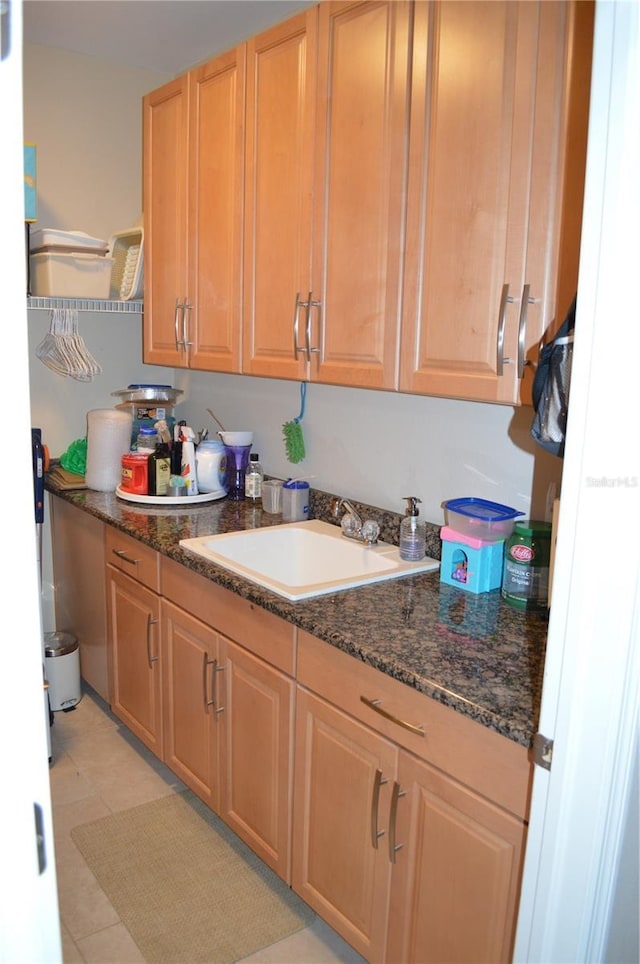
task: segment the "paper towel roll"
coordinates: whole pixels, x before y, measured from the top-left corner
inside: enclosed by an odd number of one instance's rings
[[[121,456],[131,450],[132,430],[132,413],[115,409],[100,409],[87,412],[87,458],[85,478],[88,487],[100,491],[115,491],[121,480]]]

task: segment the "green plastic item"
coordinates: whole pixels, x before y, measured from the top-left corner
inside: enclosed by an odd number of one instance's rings
[[[296,464],[304,460],[306,454],[305,443],[301,425],[301,422],[304,416],[306,401],[306,383],[302,381],[300,390],[301,394],[301,407],[300,414],[295,418],[287,422],[283,425],[283,435],[286,453],[289,462]]]
[[[64,453],[60,456],[60,463],[64,469],[74,474],[85,476],[86,469],[87,451],[87,437],[72,442]]]

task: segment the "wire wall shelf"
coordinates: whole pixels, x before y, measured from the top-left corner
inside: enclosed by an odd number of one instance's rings
[[[143,302],[135,300],[127,301],[120,301],[108,299],[67,298],[43,296],[28,296],[26,306],[30,309],[42,309],[46,310],[59,309],[67,309],[88,312],[103,312],[137,314],[143,314]]]

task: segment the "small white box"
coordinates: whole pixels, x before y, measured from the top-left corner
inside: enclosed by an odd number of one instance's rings
[[[109,300],[112,268],[115,259],[97,255],[78,253],[39,253],[31,256],[31,283],[33,295],[51,297],[86,298],[100,300]]]

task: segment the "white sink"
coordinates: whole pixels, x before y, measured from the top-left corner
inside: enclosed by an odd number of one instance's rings
[[[218,535],[180,540],[181,547],[270,590],[290,600],[297,600],[432,570],[439,568],[439,561],[426,557],[419,562],[407,562],[401,559],[397,547],[382,542],[372,547],[344,537],[340,527],[324,522],[313,520]]]

